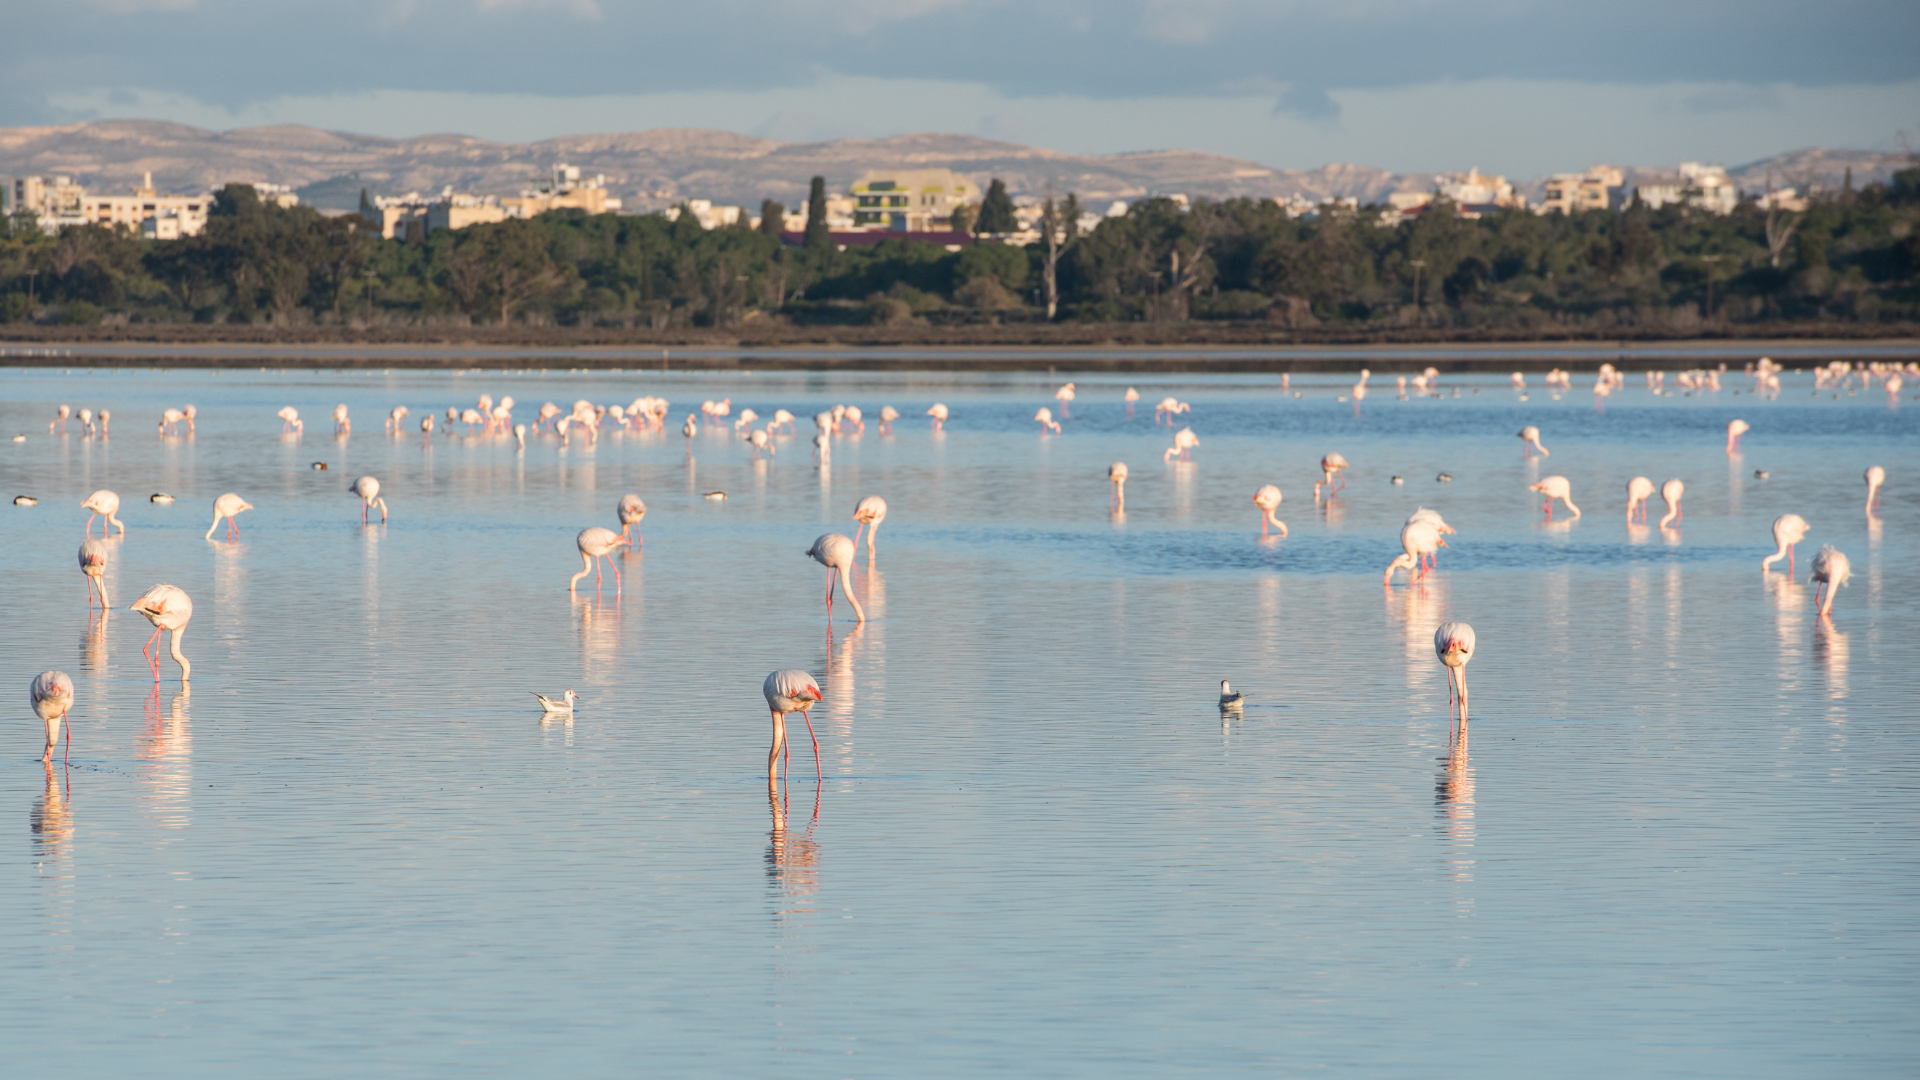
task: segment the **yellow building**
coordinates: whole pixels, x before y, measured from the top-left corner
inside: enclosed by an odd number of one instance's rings
[[[894,231],[946,231],[955,208],[981,199],[979,186],[946,168],[917,170],[870,170],[850,186],[849,194],[854,203],[853,226]]]
[[[1625,183],[1622,170],[1609,166],[1595,166],[1582,173],[1557,173],[1546,181],[1544,198],[1537,212],[1542,214],[1555,211],[1565,214],[1609,209],[1612,204],[1610,189],[1620,187]]]
[[[556,209],[579,209],[593,215],[616,211],[622,208],[622,200],[608,193],[604,174],[583,179],[578,167],[561,163],[554,167],[550,180],[542,187],[524,189],[520,196],[503,198],[499,202],[509,217],[527,218]]]

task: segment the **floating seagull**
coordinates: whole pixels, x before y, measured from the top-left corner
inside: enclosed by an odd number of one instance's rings
[[[1758,479],[1767,479],[1770,477],[1770,473],[1765,470],[1755,470],[1754,476]]]
[[[1451,482],[1454,478],[1448,473],[1442,472],[1436,476],[1436,482],[1444,483]]]
[[[1245,693],[1231,691],[1229,681],[1223,679],[1221,683],[1221,692],[1219,700],[1219,707],[1223,710],[1240,710],[1245,704]]]
[[[17,442],[25,442],[27,437],[23,434],[17,434],[12,437],[12,441]]]
[[[1404,478],[1396,475],[1391,478],[1391,483],[1394,485],[1404,485]]]
[[[570,688],[564,692],[563,700],[555,700],[537,693],[533,694],[538,700],[546,713],[552,714],[556,713],[571,714],[574,710],[574,704],[578,699],[575,691]]]
[[[722,501],[727,498],[727,494],[723,491],[712,491],[704,494],[703,498],[714,501]]]
[[[25,495],[15,497],[13,501],[16,506],[36,506],[38,501],[35,497]]]
[[[170,505],[175,501],[174,497],[166,493],[155,493],[150,496],[150,502],[155,504],[166,505]]]

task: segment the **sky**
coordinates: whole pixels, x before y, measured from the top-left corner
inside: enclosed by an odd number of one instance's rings
[[[41,125],[92,119],[165,119],[216,129],[290,122],[394,138],[447,131],[506,141],[661,127],[716,128],[795,142],[944,130],[1091,154],[1179,148],[1217,152],[1284,169],[1351,161],[1402,172],[1481,168],[1525,178],[1597,163],[1669,165],[1685,158],[1734,166],[1794,148],[1895,149],[1920,145],[1920,9],[1912,0],[1835,0],[1820,6],[1774,0],[1620,0],[1604,5],[1511,0],[1264,0],[712,0],[698,5],[632,0],[226,0],[0,0],[9,30],[0,46],[0,126]]]

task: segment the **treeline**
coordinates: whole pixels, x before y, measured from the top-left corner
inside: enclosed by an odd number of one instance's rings
[[[399,240],[383,240],[360,218],[261,204],[247,185],[219,192],[206,231],[194,238],[153,243],[107,227],[71,228],[52,238],[17,218],[0,253],[0,318],[8,322],[229,322],[280,325],[433,325],[493,323],[653,328],[738,326],[756,318],[821,323],[1262,320],[1291,327],[1652,327],[1684,332],[1710,322],[1920,320],[1920,167],[1881,183],[1822,195],[1803,212],[1769,210],[1748,201],[1725,217],[1682,206],[1563,216],[1508,211],[1469,221],[1441,201],[1417,219],[1382,228],[1377,206],[1292,220],[1270,201],[1143,201],[1082,236],[1069,229],[1079,212],[1070,197],[1052,211],[1052,238],[1020,248],[988,240],[954,251],[908,238],[838,252],[819,228],[798,249],[744,225],[706,230],[692,217],[589,215],[572,210]]]

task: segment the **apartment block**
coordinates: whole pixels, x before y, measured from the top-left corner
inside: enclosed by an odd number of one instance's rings
[[[981,190],[972,181],[947,169],[870,170],[848,187],[853,204],[852,221],[853,226],[893,231],[925,232],[946,230],[955,208],[980,200]]]
[[[1545,185],[1545,195],[1537,213],[1559,212],[1563,214],[1609,209],[1614,203],[1610,190],[1624,186],[1624,173],[1618,168],[1603,165],[1593,167],[1581,173],[1559,173],[1549,178]]]

